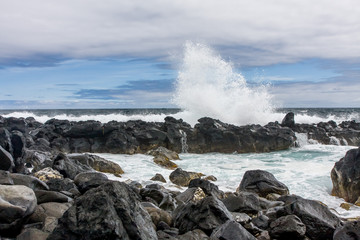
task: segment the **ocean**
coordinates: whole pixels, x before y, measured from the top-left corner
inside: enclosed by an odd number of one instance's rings
[[[349,212],[339,206],[344,200],[331,195],[332,184],[330,174],[335,162],[342,158],[349,149],[356,148],[353,146],[323,145],[313,141],[308,141],[305,135],[299,134],[298,139],[299,146],[283,151],[264,153],[238,154],[222,154],[218,153],[200,154],[180,153],[181,160],[176,161],[177,165],[185,170],[199,172],[208,175],[213,175],[218,179],[215,183],[224,191],[235,191],[239,185],[243,175],[247,170],[258,169],[266,170],[274,174],[276,178],[288,186],[291,194],[296,194],[303,197],[320,201],[328,205],[338,215],[345,218],[360,217],[360,207],[352,206]],[[83,109],[79,110],[68,109],[64,110],[0,110],[0,115],[4,117],[33,117],[38,121],[43,123],[52,118],[65,119],[72,121],[96,120],[104,123],[114,120],[119,121],[138,120],[162,122],[167,115],[186,120],[190,113],[179,109]],[[110,178],[122,181],[136,180],[145,185],[153,182],[149,179],[157,173],[162,174],[167,181],[163,186],[176,190],[182,190],[170,182],[168,177],[171,171],[160,167],[152,162],[152,157],[142,154],[129,155],[117,154],[103,154],[98,155],[119,164],[126,173],[120,178],[110,175]],[[339,123],[345,120],[354,120],[360,123],[360,108],[304,108],[288,109],[283,108],[275,110],[268,119],[280,122],[287,112],[291,111],[295,113],[295,122],[300,123],[317,123],[323,121],[334,120]],[[190,121],[192,125],[196,123]]]

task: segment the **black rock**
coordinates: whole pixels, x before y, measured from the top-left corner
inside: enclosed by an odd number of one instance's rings
[[[300,220],[300,218],[295,215],[288,215],[279,218],[274,221],[270,224],[270,236],[275,239],[283,240],[292,239],[296,240],[297,239],[304,239],[304,238],[306,231],[306,227],[304,223]]]
[[[215,229],[211,235],[211,239],[232,240],[256,240],[256,238],[247,231],[242,225],[237,222],[233,220],[228,221],[217,228]]]
[[[238,193],[240,194],[234,195],[230,195],[224,199],[222,201],[229,211],[234,212],[241,212],[249,214],[256,214],[263,209],[260,207],[260,202],[257,195],[253,193],[243,192]]]
[[[349,240],[360,239],[360,221],[355,221],[351,222],[347,222],[342,226],[338,227],[335,231],[333,236],[333,240]]]
[[[281,195],[285,195],[289,194],[289,191],[286,185],[280,182],[276,179],[272,173],[266,171],[260,170],[248,170],[250,171],[246,171],[240,184],[238,188],[237,192],[244,191],[254,192],[258,194],[259,196],[264,197],[271,193],[275,193]]]
[[[291,128],[295,126],[294,114],[293,112],[289,112],[289,114],[288,112],[282,121],[281,124],[282,126]]]
[[[59,192],[51,191],[40,190],[36,190],[34,191],[37,199],[37,204],[45,203],[46,202],[61,202],[59,203],[68,202],[72,200],[72,199],[63,194]]]
[[[224,192],[220,190],[219,189],[216,185],[207,180],[206,180],[198,178],[190,181],[189,186],[189,188],[195,188],[200,187],[204,192],[206,194],[209,196],[213,196],[218,198],[221,199],[224,197]]]
[[[195,229],[199,229],[210,235],[214,229],[229,220],[233,220],[232,216],[221,201],[216,198],[212,196],[209,196],[196,203],[190,202],[184,205],[177,207],[174,212],[174,226],[178,228],[181,235],[187,232]]]
[[[15,166],[14,164],[14,160],[11,154],[2,147],[0,145],[0,170],[11,171],[13,170],[11,169]]]
[[[65,178],[67,177],[71,179],[74,179],[76,175],[82,172],[94,171],[91,167],[84,165],[77,161],[78,160],[68,158],[65,154],[61,153],[60,154],[59,153],[55,159],[54,159],[52,168],[55,170],[59,171]]]
[[[110,181],[99,187],[89,190],[83,195],[77,198],[73,204],[59,221],[58,225],[48,238],[53,240],[68,239],[86,239],[90,240],[95,239],[158,239],[153,224],[150,217],[140,204],[139,198],[132,190],[129,186],[124,183]]]
[[[109,181],[107,176],[105,174],[98,172],[84,172],[77,174],[74,179],[74,182],[78,188],[78,190],[82,193],[83,193],[89,190],[89,189],[98,187],[103,184]]]

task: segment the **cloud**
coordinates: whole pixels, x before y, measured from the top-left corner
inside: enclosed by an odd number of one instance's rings
[[[360,9],[356,0],[330,1],[320,0],[315,2],[310,0],[295,1],[279,0],[272,1],[262,0],[193,1],[187,0],[120,1],[112,0],[104,2],[92,0],[67,0],[51,2],[43,0],[14,1],[0,1],[0,31],[3,35],[0,39],[0,63],[4,64],[9,63],[22,65],[31,64],[34,58],[40,64],[46,64],[46,59],[52,56],[50,63],[58,59],[120,57],[128,56],[135,57],[163,57],[179,54],[182,50],[182,45],[186,40],[199,41],[216,47],[223,56],[229,56],[233,61],[246,66],[257,66],[287,62],[293,62],[308,58],[349,59],[360,57]]]

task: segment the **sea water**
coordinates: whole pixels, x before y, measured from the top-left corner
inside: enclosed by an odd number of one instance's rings
[[[295,122],[300,123],[306,123],[310,124],[332,120],[339,122],[349,120],[360,122],[360,108],[311,108],[291,109],[277,108],[272,102],[273,97],[267,91],[267,86],[250,87],[242,75],[234,70],[232,64],[226,61],[214,51],[206,46],[200,44],[186,43],[183,59],[175,85],[175,90],[172,102],[179,108],[173,109],[87,109],[39,110],[0,110],[0,114],[4,117],[33,117],[38,121],[43,123],[52,118],[74,121],[96,120],[105,123],[113,120],[122,122],[132,120],[141,120],[151,122],[163,122],[166,116],[180,118],[194,126],[199,118],[207,116],[218,119],[224,122],[237,125],[252,124],[265,124],[271,121],[281,121],[287,112],[291,111],[295,113]],[[332,184],[330,174],[335,162],[342,158],[349,149],[356,148],[352,146],[337,146],[338,140],[333,138],[332,145],[323,145],[308,140],[305,134],[297,134],[300,147],[282,151],[268,153],[236,154],[224,154],[216,153],[202,154],[180,153],[181,160],[176,161],[177,165],[187,171],[200,172],[207,175],[213,175],[218,179],[216,183],[223,191],[235,191],[239,185],[243,175],[247,170],[260,169],[268,171],[274,174],[276,178],[288,186],[291,193],[307,198],[322,201],[342,217],[360,217],[360,207],[352,206],[349,212],[339,207],[344,200],[331,195]],[[151,156],[141,154],[129,155],[101,153],[100,156],[117,163],[124,169],[125,173],[122,178],[110,177],[122,181],[133,180],[138,181],[144,185],[152,183],[149,179],[157,173],[161,174],[167,179],[166,188],[179,189],[170,182],[168,177],[171,171],[163,168],[154,163]]]

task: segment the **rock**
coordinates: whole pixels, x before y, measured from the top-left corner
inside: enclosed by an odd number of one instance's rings
[[[36,190],[35,189],[35,194],[37,199],[37,203],[39,204],[47,202],[61,202],[59,203],[68,202],[72,200],[72,199],[63,194],[59,192],[54,191]]]
[[[143,205],[145,209],[149,214],[151,218],[156,227],[161,221],[166,223],[168,226],[172,225],[172,216],[167,212],[163,210],[152,204],[150,205],[145,206]]]
[[[157,149],[148,151],[147,154],[150,155],[154,156],[155,158],[157,157],[164,158],[170,160],[178,160],[180,159],[178,154],[175,152],[168,149],[164,147],[158,147]]]
[[[241,212],[249,214],[256,214],[260,211],[262,210],[259,199],[256,194],[252,193],[244,192],[240,192],[239,194],[235,195],[230,195],[224,199],[222,201],[229,211],[234,212]]]
[[[11,154],[2,147],[0,145],[0,170],[11,171],[14,166],[15,166],[14,161],[14,160]]]
[[[24,159],[26,163],[31,164],[32,167],[33,165],[33,171],[38,171],[44,168],[48,167],[52,167],[53,163],[52,158],[53,157],[51,153],[49,152],[38,151],[36,150],[25,149],[24,152]]]
[[[185,191],[181,193],[177,196],[176,195],[176,200],[181,202],[183,203],[187,203],[191,201],[194,202],[198,202],[206,197],[206,195],[204,191],[200,188],[199,187],[197,188],[189,188]]]
[[[76,199],[73,206],[69,209],[59,221],[58,225],[48,238],[54,240],[67,239],[89,239],[87,240],[96,239],[158,239],[150,217],[140,204],[138,197],[127,184],[120,182],[114,182],[110,181],[99,187],[88,190],[86,193]]]
[[[17,236],[16,240],[46,240],[49,235],[49,233],[43,231],[35,228],[27,228],[29,229],[25,229],[21,234]]]
[[[165,178],[160,174],[158,172],[155,176],[150,179],[150,180],[157,181],[161,182],[166,183],[166,182]]]
[[[70,155],[66,155],[71,159],[76,160],[80,162],[85,165],[89,166],[95,170],[101,172],[106,173],[110,173],[119,176],[124,173],[124,172],[120,166],[116,163],[105,159],[95,155],[85,154],[68,154]]]
[[[360,221],[355,221],[351,222],[345,222],[343,226],[338,227],[335,231],[333,236],[333,240],[347,240],[360,239]]]
[[[355,202],[360,196],[360,148],[352,149],[347,151],[346,155],[337,162],[335,164],[331,172],[331,177],[333,185],[332,195],[342,198],[346,201],[351,203],[355,203]]]
[[[256,236],[256,239],[258,240],[271,240],[270,236],[268,232],[269,231],[264,231],[260,233]]]
[[[95,188],[103,184],[108,181],[108,177],[104,174],[99,172],[84,172],[77,174],[75,178],[74,177],[74,182],[78,188],[78,190],[82,193],[83,193],[92,188]]]
[[[34,173],[34,176],[41,180],[42,181],[46,183],[51,179],[55,178],[59,179],[63,179],[63,177],[58,171],[53,169],[49,167],[42,169],[41,170]]]
[[[316,201],[306,199],[293,195],[288,196],[281,196],[278,200],[285,202],[285,206],[281,208],[277,211],[277,216],[295,215],[299,217],[306,227],[306,235],[312,239],[332,239],[333,234],[335,230],[340,224],[340,219],[329,210],[329,208]]]
[[[49,233],[53,232],[53,231],[56,227],[58,224],[58,218],[54,217],[46,217],[43,223],[42,231]]]
[[[217,179],[215,176],[211,175],[207,176],[203,179],[205,180],[212,181],[214,182],[218,180]]]
[[[287,113],[283,120],[282,119],[281,126],[286,127],[293,128],[295,125],[294,117],[294,113],[292,112],[288,112],[290,113]]]
[[[194,179],[199,178],[204,175],[200,173],[190,172],[185,171],[180,168],[178,168],[172,172],[169,177],[170,181],[175,184],[180,186],[184,186],[184,187],[188,186],[191,180]]]
[[[57,155],[57,156],[54,160],[52,168],[58,171],[66,178],[74,179],[76,175],[82,172],[87,172],[92,171],[94,170],[90,167],[82,164],[78,161],[77,160],[69,159],[65,154],[61,153]]]
[[[261,229],[265,229],[264,230],[268,228],[269,224],[269,217],[268,217],[265,215],[260,215],[252,219],[252,223],[256,226]]]
[[[220,190],[219,189],[216,185],[204,179],[197,178],[192,180],[191,180],[189,184],[189,188],[193,188],[200,187],[204,192],[206,194],[209,196],[211,195],[220,199],[224,198],[224,192]]]
[[[203,231],[199,229],[194,229],[196,230],[193,230],[181,235],[178,235],[177,238],[179,240],[206,240],[210,239]]]
[[[57,219],[61,218],[63,215],[69,208],[72,204],[70,203],[46,202],[48,203],[44,203],[37,205],[34,212],[30,217],[28,221],[30,223],[45,222],[46,218],[50,217],[54,217]]]
[[[76,189],[77,191],[77,187],[73,180],[69,179],[70,178],[60,179],[54,178],[49,180],[48,179],[47,185],[49,186],[49,190],[54,191],[60,192],[63,191],[71,191],[72,189]]]
[[[178,167],[177,164],[176,164],[170,160],[165,157],[161,156],[158,156],[153,158],[154,163],[158,164],[159,165],[168,169],[176,169]]]
[[[9,172],[8,171],[0,170],[0,184],[3,185],[14,185],[14,183]]]
[[[250,216],[245,213],[233,212],[231,212],[232,215],[235,221],[243,225],[250,222],[253,219]]]
[[[48,190],[49,188],[46,183],[42,181],[35,177],[29,175],[25,175],[16,173],[11,173],[10,176],[12,179],[15,185],[23,185],[28,187],[34,190]]]
[[[173,214],[174,218],[174,226],[178,228],[181,235],[187,232],[195,229],[199,229],[203,231],[208,235],[210,235],[214,229],[229,220],[233,220],[232,216],[221,201],[216,198],[212,196],[210,196],[203,199],[196,203],[190,202],[175,209]]]
[[[279,218],[272,222],[271,221],[270,228],[270,235],[272,238],[281,240],[294,239],[294,240],[299,239],[299,240],[304,238],[306,231],[306,227],[304,223],[300,220],[300,218],[295,215],[288,215]]]
[[[242,225],[237,222],[233,220],[229,220],[214,230],[212,234],[211,235],[211,239],[232,240],[256,240],[256,238],[247,231]]]
[[[32,214],[34,211],[37,204],[36,201],[36,197],[33,190],[25,186],[19,185],[0,185],[0,235],[4,237],[12,237],[16,236],[19,232],[22,224],[25,219],[24,218]]]
[[[258,194],[259,196],[264,197],[271,193],[277,193],[275,194],[285,195],[289,194],[289,191],[286,185],[280,182],[276,179],[272,173],[266,171],[260,170],[248,170],[250,171],[246,171],[240,184],[237,190],[237,192],[244,191],[254,192]]]
[[[341,202],[340,207],[346,210],[350,210],[350,209],[352,205],[353,204],[346,203],[342,203]]]

